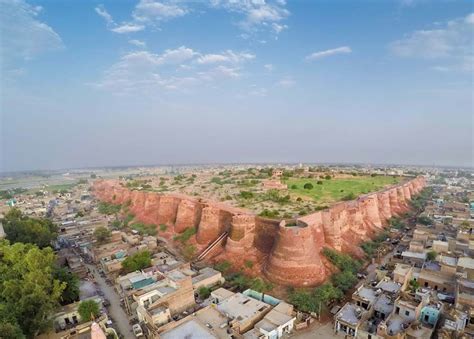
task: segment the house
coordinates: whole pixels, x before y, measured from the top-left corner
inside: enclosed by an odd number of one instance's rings
[[[370,312],[359,306],[353,303],[348,302],[339,310],[335,317],[334,331],[337,333],[341,332],[345,334],[350,336],[357,337],[358,331],[361,326],[370,316]]]
[[[370,308],[377,298],[377,295],[376,290],[371,287],[366,287],[365,285],[361,285],[352,295],[352,299],[356,305],[361,307],[366,310]]]
[[[420,318],[422,308],[427,302],[426,298],[420,298],[412,294],[402,293],[396,300],[394,306],[394,310],[386,320],[380,324],[377,334],[383,336],[394,336],[406,330],[414,322]]]
[[[409,283],[412,279],[413,271],[413,267],[410,265],[401,263],[397,263],[393,271],[393,280],[397,283],[401,285],[401,291],[405,291]]]
[[[230,319],[230,328],[236,333],[241,334],[249,330],[267,314],[271,309],[271,305],[268,304],[245,295],[241,293],[236,293],[225,299],[218,304],[217,305],[217,309],[227,317]]]
[[[442,271],[431,270],[424,268],[420,272],[418,278],[418,282],[421,287],[426,288],[431,288],[432,290],[445,292],[452,293],[454,292],[455,284],[455,276],[450,273],[446,273]]]
[[[255,324],[254,329],[245,333],[244,338],[248,339],[252,338],[267,339],[272,339],[281,338],[285,333],[289,333],[293,330],[294,322],[296,318],[292,316],[293,306],[284,302],[281,302],[276,306],[267,314],[266,314],[262,320]]]
[[[58,331],[62,331],[74,327],[82,322],[82,320],[78,311],[79,306],[82,301],[93,300],[98,303],[100,308],[102,308],[102,299],[97,296],[89,298],[73,303],[63,306],[54,314],[53,319],[54,328]]]

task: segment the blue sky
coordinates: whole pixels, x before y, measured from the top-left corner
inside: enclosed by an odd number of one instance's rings
[[[414,0],[392,1],[281,1],[247,0],[174,1],[137,0],[133,1],[44,1],[0,0],[1,50],[1,171],[118,165],[226,162],[351,162],[473,166],[473,48],[474,10],[471,2]]]

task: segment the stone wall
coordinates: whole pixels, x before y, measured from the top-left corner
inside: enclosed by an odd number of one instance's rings
[[[167,233],[169,237],[190,227],[197,228],[195,240],[199,250],[203,250],[224,232],[228,232],[227,240],[221,250],[220,257],[240,266],[245,258],[252,258],[259,261],[258,269],[271,281],[281,285],[310,286],[318,284],[325,280],[329,274],[320,252],[325,246],[356,255],[362,254],[359,244],[372,238],[380,231],[389,218],[408,211],[408,201],[426,185],[423,177],[417,177],[405,183],[388,188],[382,191],[361,196],[356,200],[337,203],[324,210],[299,218],[296,226],[289,227],[282,221],[262,218],[247,210],[238,209],[224,204],[176,194],[162,194],[150,192],[131,191],[121,186],[120,181],[106,180],[99,180],[94,183],[94,191],[97,198],[112,203],[128,204],[131,211],[141,222],[167,225],[171,232]]]

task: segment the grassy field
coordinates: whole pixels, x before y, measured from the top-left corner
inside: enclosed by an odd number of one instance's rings
[[[379,190],[387,186],[399,183],[401,178],[389,176],[377,176],[373,177],[369,176],[360,176],[348,179],[329,179],[331,180],[319,179],[291,178],[285,182],[288,186],[289,191],[293,195],[304,197],[309,197],[319,203],[329,203],[342,200],[352,200],[351,197],[356,197],[363,194]],[[314,187],[311,189],[304,189],[305,183],[311,183]],[[319,180],[323,184],[318,184]]]

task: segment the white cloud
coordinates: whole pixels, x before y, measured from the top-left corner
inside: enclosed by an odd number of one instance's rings
[[[289,27],[279,23],[290,15],[290,13],[285,7],[287,2],[279,0],[275,1],[242,0],[211,0],[211,6],[217,8],[222,8],[228,11],[241,14],[244,18],[240,21],[239,26],[246,31],[254,33],[260,30],[266,30],[270,29],[277,34]]]
[[[132,40],[127,41],[131,44],[137,47],[142,48],[146,48],[146,43],[143,41],[135,39],[130,39]]]
[[[197,62],[200,64],[204,64],[227,63],[231,63],[236,64],[250,60],[255,58],[255,55],[249,53],[239,52],[241,53],[236,53],[231,50],[228,50],[223,53],[219,54],[208,54],[202,55],[198,58]]]
[[[144,30],[145,26],[141,25],[133,24],[125,24],[109,29],[114,32],[121,34],[132,33]]]
[[[0,3],[0,29],[2,37],[0,45],[0,53],[2,61],[4,65],[18,59],[28,60],[44,52],[60,49],[64,47],[63,43],[59,35],[47,24],[39,20],[39,15],[42,10],[42,6],[32,6],[22,0],[2,0]]]
[[[176,49],[167,49],[159,58],[159,62],[163,64],[178,64],[191,59],[199,53],[197,53],[191,49],[184,46],[182,46]]]
[[[265,64],[264,67],[268,72],[272,72],[274,70],[274,66],[271,64]]]
[[[114,23],[114,21],[111,15],[110,15],[102,4],[101,4],[95,8],[96,13],[100,16],[106,21],[107,25],[113,25]]]
[[[233,61],[227,64],[203,63],[196,62],[203,56],[219,54],[202,54],[188,47],[182,46],[175,49],[168,49],[159,55],[145,50],[133,51],[122,56],[120,60],[105,71],[101,79],[92,85],[97,88],[121,94],[135,92],[154,92],[161,89],[173,90],[177,89],[182,90],[200,84],[237,79],[241,77],[240,69]],[[238,61],[255,57],[248,53],[241,53],[226,51],[225,55]]]
[[[112,16],[108,12],[102,4],[95,8],[96,13],[104,19],[107,25],[107,27],[110,31],[121,34],[133,33],[144,30],[149,25],[153,26],[162,21],[182,16],[189,12],[186,8],[178,6],[178,4],[172,3],[167,4],[167,3],[151,0],[140,0],[138,4],[135,7],[132,13],[132,20],[118,24],[114,21]]]
[[[294,87],[296,85],[296,81],[290,77],[286,77],[278,81],[276,85],[279,87],[288,88]]]
[[[138,21],[144,22],[155,21],[159,21],[179,17],[186,15],[188,12],[187,8],[181,7],[175,3],[171,3],[167,4],[159,1],[149,0],[140,0],[132,14],[134,18]]]
[[[309,55],[304,58],[308,61],[311,61],[323,58],[328,57],[339,54],[347,54],[352,53],[352,49],[350,47],[346,46],[342,46],[337,48],[325,50],[323,51],[315,52]]]
[[[473,51],[472,46],[474,42],[472,33],[474,29],[474,12],[464,17],[449,21],[434,29],[420,30],[412,32],[402,39],[392,42],[389,46],[390,51],[397,56],[407,58],[420,58],[434,61],[443,60],[450,64],[449,66],[445,65],[437,65],[433,67],[434,69],[453,70],[464,70],[471,71],[472,67]]]

